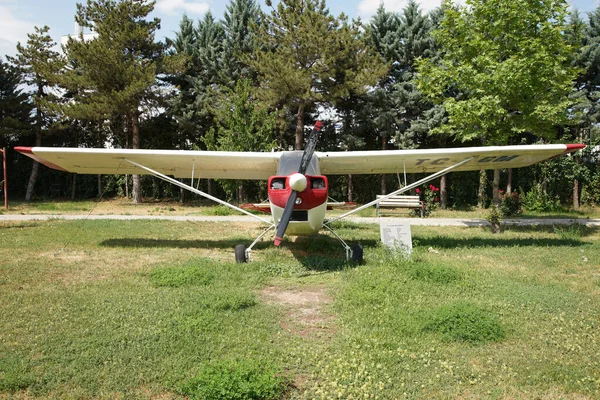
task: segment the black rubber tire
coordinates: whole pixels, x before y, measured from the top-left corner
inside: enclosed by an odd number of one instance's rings
[[[235,257],[236,263],[245,263],[248,261],[246,257],[246,249],[244,245],[240,244],[235,246]]]
[[[364,260],[363,257],[363,247],[359,244],[355,244],[352,248],[352,255],[351,260],[356,263],[361,264],[362,264]]]

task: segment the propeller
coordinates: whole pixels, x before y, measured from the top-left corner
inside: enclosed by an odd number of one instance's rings
[[[321,121],[317,121],[315,124],[307,142],[303,153],[298,171],[298,174],[304,175],[307,169],[316,147],[322,125]],[[292,190],[289,197],[278,225],[274,243],[277,247],[280,245],[291,218],[294,207],[298,194],[298,190]]]

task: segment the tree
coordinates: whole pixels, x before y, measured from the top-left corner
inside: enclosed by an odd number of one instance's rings
[[[155,41],[155,32],[160,26],[160,19],[146,20],[147,16],[153,9],[155,1],[139,0],[88,0],[86,5],[78,4],[76,19],[79,25],[97,34],[93,40],[75,39],[71,38],[65,47],[65,55],[76,67],[66,71],[61,79],[61,86],[73,93],[74,101],[62,108],[63,112],[71,118],[95,121],[113,120],[120,115],[126,116],[131,136],[131,147],[135,149],[140,148],[139,120],[142,107],[153,101],[160,100],[160,93],[156,88],[158,75],[165,72],[167,64],[164,45]],[[134,202],[142,202],[139,175],[133,175],[132,197]]]
[[[444,53],[439,64],[423,58],[418,64],[418,87],[433,100],[443,105],[448,114],[448,121],[434,132],[452,134],[461,141],[482,140],[487,144],[506,144],[510,138],[527,132],[539,138],[551,138],[556,134],[558,126],[568,123],[570,102],[568,98],[577,69],[570,65],[574,51],[562,35],[566,28],[567,2],[562,0],[552,1],[534,0],[501,0],[494,2],[483,0],[467,0],[467,7],[455,7],[450,0],[444,0],[445,15],[440,28],[433,33]],[[498,201],[499,170],[494,177],[494,200]],[[451,88],[464,94],[456,98],[448,95]]]
[[[16,68],[0,59],[0,148],[5,147],[7,138],[13,137],[17,135],[21,135],[29,132],[31,128],[30,113],[32,108],[28,100],[27,94],[19,87],[21,83],[20,78],[20,74]]]
[[[256,36],[256,31],[262,22],[262,13],[259,6],[255,0],[232,0],[226,9],[222,23],[225,33],[220,77],[224,85],[233,88],[238,80],[244,78],[256,80],[256,73],[242,60],[254,51]]]
[[[353,92],[365,92],[368,86],[374,85],[386,70],[377,55],[372,52],[360,35],[360,25],[356,22],[350,23],[343,14],[338,19],[330,15],[324,0],[281,0],[265,19],[265,23],[258,30],[254,55],[246,60],[261,75],[261,86],[259,92],[265,102],[275,108],[285,106],[294,111],[296,121],[295,148],[302,149],[303,145],[305,112],[317,102],[332,104],[335,99],[347,97]]]
[[[41,146],[43,134],[48,131],[51,123],[49,112],[49,107],[55,95],[49,89],[62,66],[62,61],[58,53],[52,50],[56,44],[49,35],[49,26],[35,27],[35,33],[28,34],[27,46],[23,46],[19,41],[17,45],[17,56],[7,58],[21,73],[21,83],[33,87],[32,101],[35,112],[34,120],[35,146]],[[26,192],[25,200],[30,202],[39,171],[39,163],[34,161]]]
[[[275,119],[274,115],[268,113],[266,108],[256,101],[252,93],[253,89],[252,82],[248,79],[240,79],[234,89],[224,88],[220,96],[215,118],[217,129],[212,129],[205,139],[206,147],[213,150],[234,151],[271,151],[277,146],[274,139]],[[234,188],[238,189],[238,201],[243,201],[244,190],[250,188],[256,190],[256,184],[248,182],[225,180],[220,181],[230,198],[233,198]]]

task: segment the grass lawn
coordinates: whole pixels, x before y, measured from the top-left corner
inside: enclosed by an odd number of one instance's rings
[[[176,201],[146,199],[142,204],[134,204],[128,198],[114,198],[97,201],[91,200],[77,201],[59,200],[27,202],[21,201],[10,201],[8,210],[0,209],[0,213],[19,214],[54,214],[129,215],[164,216],[225,215],[243,215],[227,207],[206,201],[190,201],[183,203]],[[600,207],[585,207],[577,211],[568,209],[551,212],[533,212],[526,210],[518,218],[600,218]],[[490,211],[486,209],[482,210],[473,207],[465,207],[451,210],[435,210],[431,213],[431,217],[438,218],[486,218]],[[409,209],[387,209],[382,209],[383,216],[406,217],[414,217]],[[357,212],[357,216],[366,217],[376,217],[375,206]],[[328,212],[328,215],[340,215],[348,211],[339,209]]]
[[[350,242],[361,241],[365,247],[365,265],[347,265],[337,241],[328,236],[287,240],[281,249],[263,241],[252,254],[251,264],[233,264],[233,247],[238,243],[248,243],[263,230],[255,224],[152,221],[52,221],[40,222],[1,222],[0,230],[0,398],[50,398],[259,399],[404,398],[591,399],[600,397],[600,229],[580,227],[510,228],[497,236],[482,228],[412,227],[415,250],[410,260],[380,247],[378,226],[340,223],[338,233]]]

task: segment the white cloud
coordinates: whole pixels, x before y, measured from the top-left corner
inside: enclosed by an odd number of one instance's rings
[[[27,34],[33,32],[35,23],[17,18],[9,7],[0,4],[0,51],[4,54],[14,55],[16,52],[16,45],[19,41],[23,44],[25,44],[27,40]]]
[[[183,11],[190,14],[202,14],[206,13],[209,9],[209,4],[203,1],[189,0],[158,0],[154,8],[158,11],[168,15],[175,15]]]
[[[358,14],[363,20],[368,21],[376,12],[381,3],[387,11],[392,12],[401,12],[408,4],[410,0],[361,0],[358,6]],[[417,0],[420,9],[425,13],[430,11],[441,5],[442,0]],[[453,1],[463,4],[464,0]]]

